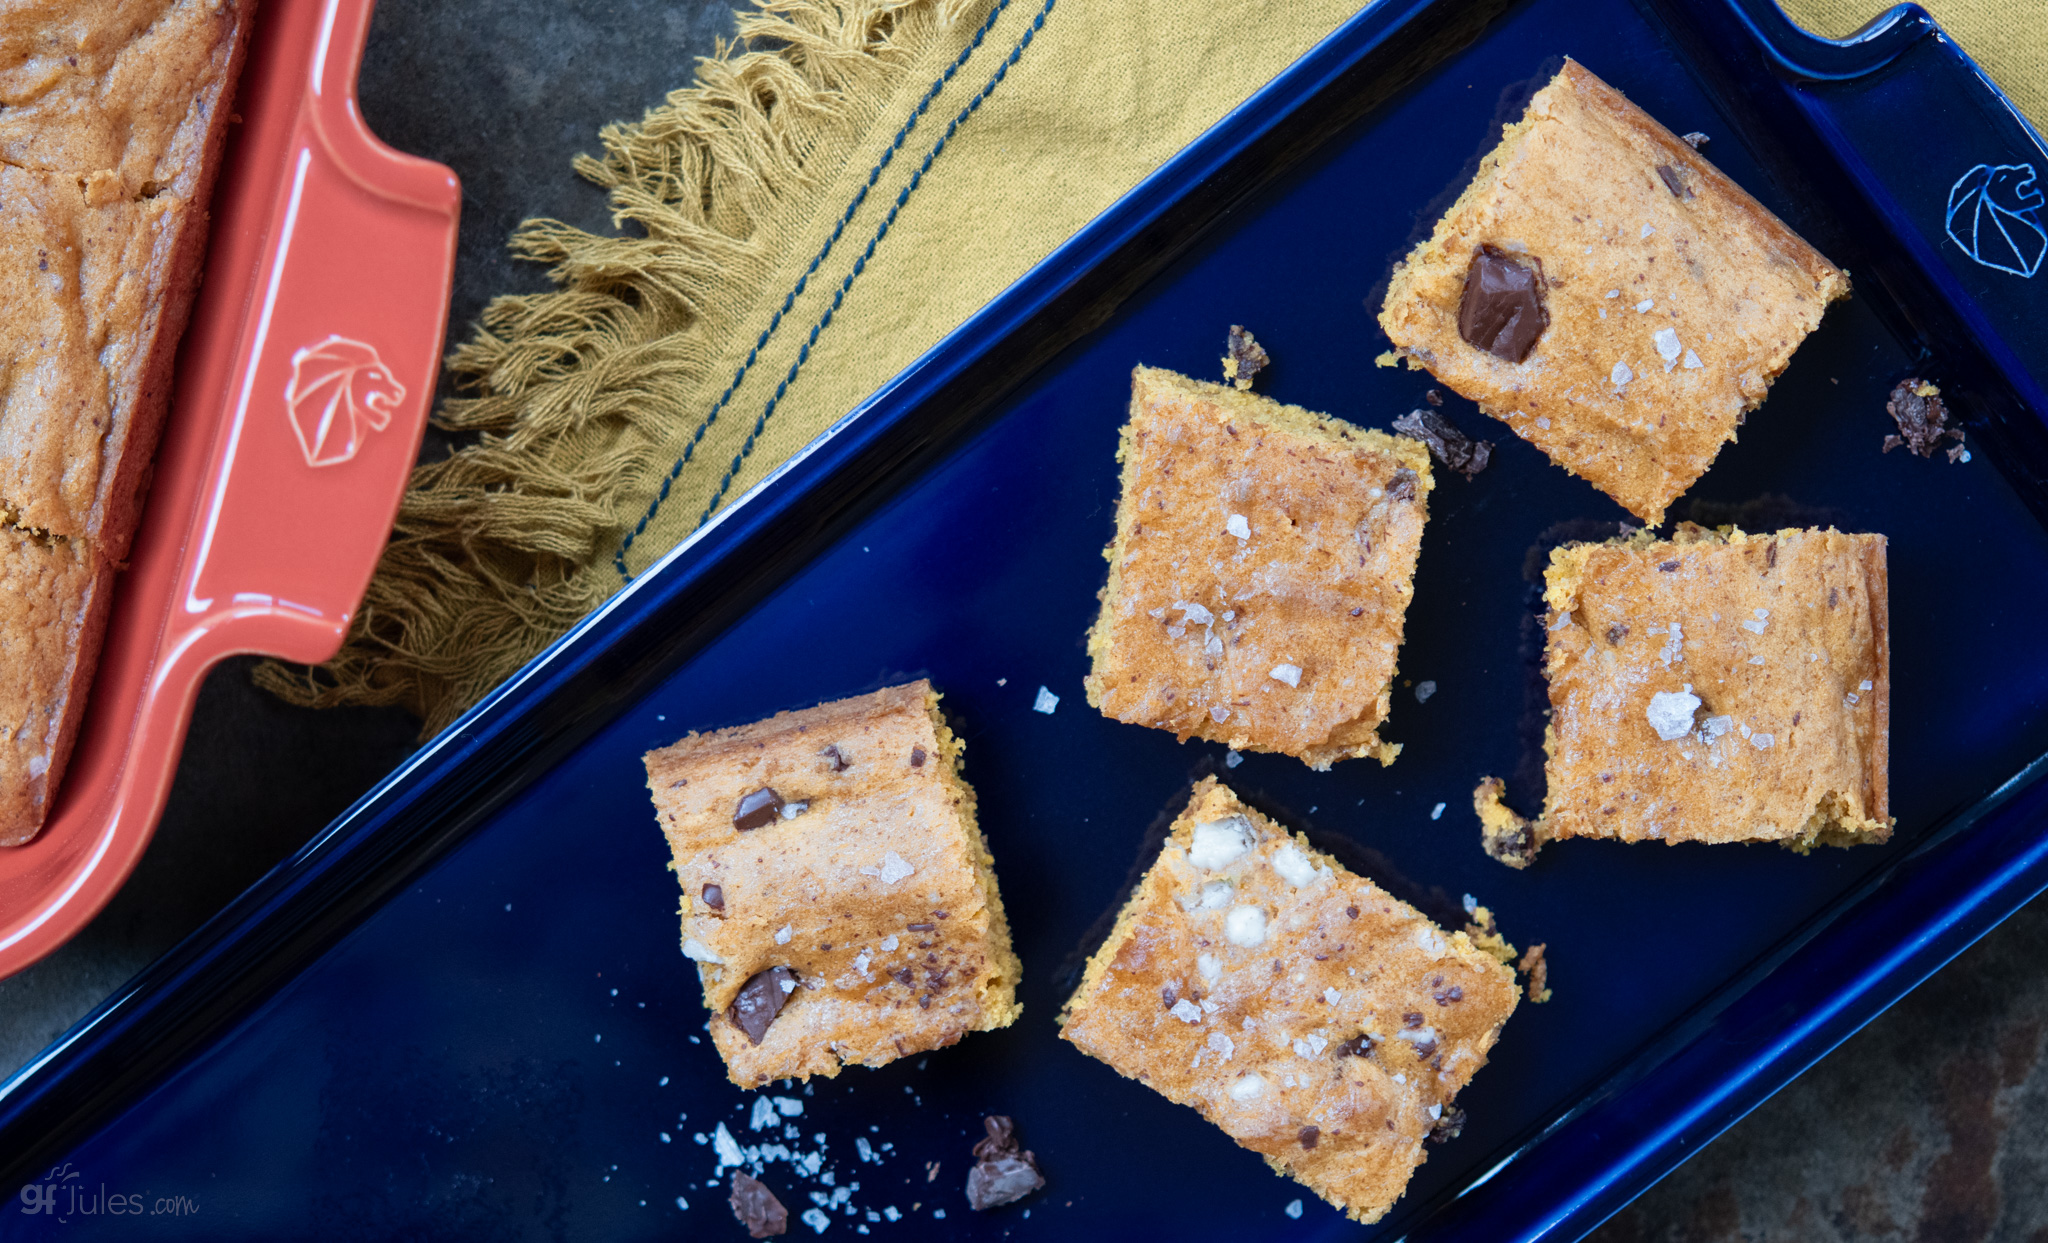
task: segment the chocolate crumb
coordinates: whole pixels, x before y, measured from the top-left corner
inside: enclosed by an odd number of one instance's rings
[[[1299,1131],[1297,1138],[1300,1145],[1303,1149],[1312,1150],[1317,1147],[1320,1137],[1320,1128],[1311,1125],[1302,1127]]]
[[[1225,379],[1240,390],[1251,390],[1254,377],[1271,363],[1270,356],[1241,325],[1232,325],[1228,331],[1227,352],[1222,361]]]
[[[932,913],[937,920],[945,920],[950,918],[949,912],[942,910],[934,910]]]
[[[829,762],[832,772],[842,772],[850,768],[850,763],[837,745],[833,744],[825,747],[819,754]]]
[[[1356,617],[1361,616],[1364,610],[1362,605],[1351,610],[1351,616]]]
[[[1692,199],[1694,194],[1680,170],[1668,164],[1658,164],[1655,171],[1670,192],[1676,197],[1682,199]]]
[[[743,1171],[735,1171],[732,1178],[729,1202],[736,1217],[754,1240],[783,1235],[787,1231],[788,1211],[766,1186]]]
[[[1443,404],[1443,397],[1439,390],[1433,388],[1426,391],[1424,395],[1424,400],[1430,405],[1434,407],[1441,407]]]
[[[681,778],[671,783],[670,789],[680,788],[688,785],[688,778]]]
[[[897,982],[907,988],[913,987],[913,974],[911,968],[904,966],[896,969],[890,973]]]
[[[1550,321],[1539,291],[1542,283],[1539,271],[1523,265],[1489,243],[1476,249],[1469,264],[1458,314],[1459,334],[1468,344],[1509,362],[1520,363],[1526,358]]]
[[[1437,1053],[1439,1047],[1437,1040],[1431,1039],[1414,1043],[1414,1050],[1418,1060],[1427,1061]]]
[[[1373,1045],[1369,1036],[1362,1033],[1336,1045],[1334,1051],[1335,1055],[1341,1057],[1367,1057],[1373,1055]]]
[[[1802,711],[1795,711],[1791,723],[1792,727],[1797,727],[1800,723],[1803,713]]]
[[[1404,468],[1396,470],[1387,489],[1387,495],[1390,500],[1403,501],[1411,501],[1415,498],[1418,477],[1414,471]]]
[[[965,1190],[972,1209],[981,1211],[1017,1201],[1046,1185],[1033,1153],[1022,1149],[1015,1137],[1013,1120],[1007,1116],[991,1115],[983,1119],[987,1137],[972,1148],[976,1163],[969,1171]]]
[[[919,995],[918,1002],[920,1009],[929,1010],[932,998],[930,993]]]
[[[1839,589],[1831,586],[1829,591],[1828,606],[1831,609],[1837,607],[1839,598]]]
[[[1606,638],[1610,646],[1617,645],[1622,637],[1628,632],[1628,626],[1623,623],[1613,623],[1606,632]]]
[[[910,758],[910,765],[914,768],[921,768],[926,761],[926,751],[921,747],[913,747]]]
[[[1424,1017],[1420,1012],[1404,1012],[1403,1017],[1404,1026],[1408,1029],[1414,1029],[1419,1028],[1423,1025]]]
[[[760,828],[773,823],[780,819],[784,801],[772,787],[765,786],[741,796],[732,819],[737,831],[747,831]]]
[[[1967,457],[1968,451],[1963,445],[1959,444],[1949,448],[1946,452],[1947,459],[1952,465],[1960,459]]]
[[[1772,540],[1766,545],[1766,569],[1774,568],[1777,557],[1778,549],[1778,541]]]
[[[1354,906],[1347,906],[1346,911],[1347,917],[1354,920],[1359,917],[1360,911],[1358,907]]]
[[[1433,996],[1435,1001],[1440,1007],[1447,1006],[1463,999],[1464,994],[1461,986],[1453,986],[1447,989],[1435,992]]]
[[[1489,466],[1492,442],[1471,439],[1449,420],[1433,411],[1419,408],[1394,419],[1393,430],[1423,442],[1437,461],[1445,467],[1461,474],[1468,480]]]
[[[1918,456],[1930,458],[1943,439],[1952,439],[1960,444],[1964,439],[1962,430],[1948,426],[1948,411],[1935,385],[1914,377],[1900,381],[1891,391],[1886,407],[1899,429],[1899,435],[1886,437],[1883,443],[1884,453],[1903,445]]]
[[[723,912],[724,906],[721,885],[713,883],[707,883],[702,887],[701,894],[703,902],[713,910]]]
[[[1446,1106],[1425,1139],[1431,1145],[1440,1145],[1459,1136],[1467,1120],[1465,1111],[1454,1106]]]
[[[907,925],[907,930],[920,932],[931,931],[936,928],[936,924],[928,922],[914,923]]]
[[[1527,950],[1517,966],[1526,978],[1526,996],[1531,1003],[1539,1004],[1549,1001],[1552,994],[1547,985],[1547,963],[1545,957],[1546,943],[1536,943]]]
[[[1675,572],[1679,567],[1679,561],[1675,559],[1661,562],[1658,569],[1662,572]]]
[[[1703,132],[1693,131],[1682,135],[1682,139],[1696,151],[1710,141],[1709,136]]]
[[[1161,988],[1162,1001],[1168,1007],[1172,1007],[1180,998],[1177,982],[1170,982]]]
[[[729,1019],[746,1034],[753,1045],[760,1044],[794,988],[797,977],[788,967],[778,966],[756,973],[743,984],[728,1009]]]

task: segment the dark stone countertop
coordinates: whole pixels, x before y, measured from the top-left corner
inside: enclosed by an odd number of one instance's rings
[[[2048,905],[2037,904],[2018,915],[1601,1229],[1597,1243],[1845,1243],[1850,1240],[2048,1243],[2048,1071],[2041,1062],[2048,1017]],[[607,221],[601,193],[569,173],[571,156],[594,148],[602,124],[633,117],[688,80],[692,63],[731,33],[730,0],[381,0],[360,79],[363,111],[373,130],[394,146],[448,163],[464,181],[463,208],[450,341],[462,338],[491,294],[545,288],[539,268],[511,259],[503,242],[521,219],[544,214],[596,229]],[[76,939],[36,966],[0,983],[0,1066],[17,1067],[321,828],[413,750],[417,725],[398,710],[299,711],[252,687],[248,659],[227,662],[205,682],[161,827],[130,882]],[[425,454],[445,452],[445,441],[431,433]]]

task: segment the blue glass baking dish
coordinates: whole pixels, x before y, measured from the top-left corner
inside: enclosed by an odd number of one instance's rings
[[[2048,325],[2025,168],[2048,169],[2042,142],[1919,9],[1901,8],[1841,45],[1805,37],[1762,0],[1386,0],[1346,25],[418,754],[331,828],[0,1087],[0,1235],[121,1233],[129,1205],[173,1204],[149,1226],[179,1237],[738,1237],[720,1189],[720,1133],[767,1152],[764,1178],[832,1232],[926,1238],[1327,1238],[1361,1233],[1205,1123],[1058,1042],[1051,1016],[1143,856],[1147,830],[1207,771],[1433,911],[1478,896],[1515,941],[1548,944],[1556,1000],[1521,1009],[1461,1103],[1471,1118],[1367,1238],[1563,1240],[1589,1229],[2048,884],[2048,652],[2033,621],[2048,603]],[[1116,493],[1115,442],[1136,361],[1212,376],[1228,324],[1248,324],[1275,357],[1264,392],[1380,428],[1421,400],[1427,377],[1372,366],[1385,276],[1526,96],[1569,53],[1677,130],[1707,132],[1716,162],[1855,276],[1856,284],[1675,517],[1830,523],[1888,534],[1894,605],[1893,843],[1802,857],[1777,849],[1562,844],[1519,874],[1484,858],[1467,799],[1479,775],[1509,773],[1513,798],[1532,803],[1533,550],[1624,514],[1453,398],[1449,416],[1498,443],[1490,470],[1436,490],[1401,669],[1433,697],[1400,691],[1389,732],[1407,748],[1392,768],[1352,761],[1326,774],[1108,722],[1084,707],[1079,685]],[[638,757],[688,730],[728,724],[925,675],[957,720],[1025,967],[1020,1022],[928,1056],[756,1096],[731,1088],[710,1048]],[[1050,1179],[1038,1197],[986,1215],[968,1213],[960,1185],[983,1113],[1011,1113]],[[1969,427],[1969,462],[1880,453],[1888,389],[1907,374],[1937,380]],[[990,47],[935,104],[923,150],[1013,50]]]

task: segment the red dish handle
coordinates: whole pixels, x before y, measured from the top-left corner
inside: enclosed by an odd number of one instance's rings
[[[355,83],[373,0],[265,4],[257,17],[236,106],[244,116],[215,190],[206,274],[184,342],[152,495],[115,594],[105,645],[77,745],[43,833],[28,845],[0,852],[0,977],[22,968],[61,944],[105,904],[135,865],[160,816],[201,678],[222,657],[249,651],[316,663],[338,650],[385,544],[422,438],[444,340],[460,198],[459,182],[447,167],[392,151],[369,134],[356,108]]]

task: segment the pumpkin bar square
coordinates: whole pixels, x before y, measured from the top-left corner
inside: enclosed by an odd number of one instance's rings
[[[750,1089],[776,1079],[836,1075],[844,1064],[876,1065],[952,1044],[968,1032],[1006,1027],[1021,1011],[1014,994],[1020,974],[985,840],[976,823],[974,792],[959,774],[963,744],[944,724],[930,683],[923,680],[729,729],[694,734],[645,756],[650,791],[682,886],[682,952],[697,963],[716,1045],[734,1083]]]
[[[1382,362],[1404,359],[1476,403],[1569,472],[1588,480],[1650,526],[1661,524],[1666,507],[1704,473],[1834,299],[1848,296],[1849,278],[1696,151],[1579,64],[1568,60],[1482,162],[1473,182],[1394,272],[1378,321],[1396,348]]]
[[[1541,820],[1527,827],[1527,849],[1511,848],[1517,819],[1498,804],[1498,782],[1480,796],[1493,854],[1523,858],[1546,840],[1574,837],[1706,842],[1777,841],[1796,848],[1884,842],[1894,822],[1888,813],[1889,654],[1886,543],[1884,536],[1798,528],[1751,536],[1734,527],[1711,531],[1687,523],[1668,541],[1641,532],[1611,542],[1567,545],[1554,550],[1544,578],[1548,631],[1545,664],[1552,715],[1546,738],[1548,799]]]
[[[1391,764],[1400,746],[1381,739],[1433,477],[1424,445],[1231,388],[1139,366],[1121,442],[1122,489],[1101,609],[1087,641],[1093,668],[1084,681],[1089,703],[1111,718],[1251,750],[1290,754],[1322,770],[1338,759],[1369,756]]]
[[[1377,1221],[1402,1193],[1430,1141],[1454,1137],[1464,1118],[1452,1101],[1485,1061],[1518,998],[1514,972],[1460,931],[1448,932],[1241,802],[1211,777],[1200,783],[1062,1013],[1062,1037],[1121,1073],[1200,1113],[1244,1146],[1361,1222]]]

